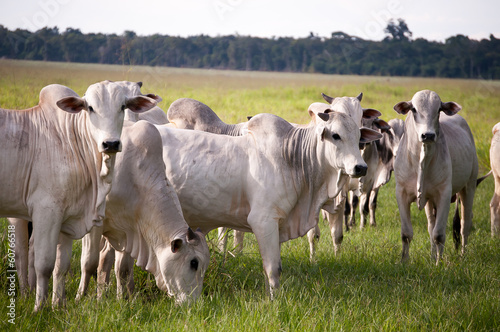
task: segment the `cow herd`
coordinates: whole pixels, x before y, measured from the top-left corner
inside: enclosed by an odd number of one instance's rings
[[[443,254],[446,226],[451,201],[457,201],[457,216],[454,224],[455,246],[465,249],[472,224],[472,208],[478,173],[478,164],[473,136],[465,120],[457,113],[462,107],[454,102],[443,102],[435,92],[427,90],[417,92],[410,101],[399,102],[393,107],[397,113],[406,115],[406,120],[382,121],[380,111],[361,107],[362,94],[356,97],[323,97],[327,103],[312,103],[307,110],[311,120],[307,125],[292,124],[273,114],[258,114],[239,124],[225,124],[208,105],[185,97],[174,102],[166,113],[156,105],[162,99],[156,95],[140,93],[142,83],[104,81],[90,86],[82,98],[65,86],[55,84],[42,88],[38,106],[24,110],[0,110],[0,217],[7,217],[16,231],[16,264],[21,292],[36,288],[35,312],[43,306],[48,296],[48,280],[53,276],[53,306],[61,305],[65,298],[65,276],[69,269],[73,240],[82,238],[81,277],[77,300],[86,294],[91,276],[97,273],[98,297],[109,280],[111,268],[115,265],[119,297],[134,291],[133,263],[153,274],[158,287],[181,303],[193,301],[201,295],[204,275],[209,265],[210,255],[205,234],[219,227],[220,249],[225,250],[227,228],[235,230],[235,244],[241,249],[244,231],[255,234],[263,264],[267,289],[271,297],[279,290],[281,266],[280,243],[308,234],[311,256],[314,260],[316,240],[319,236],[318,220],[321,212],[329,224],[335,252],[340,250],[344,230],[354,226],[356,207],[359,203],[360,227],[376,224],[375,211],[378,191],[395,173],[396,197],[401,217],[402,259],[407,261],[413,233],[410,217],[410,206],[413,201],[426,212],[432,255],[437,263]],[[500,234],[500,133],[498,125],[493,128],[494,134],[490,150],[492,171],[495,179],[495,193],[491,203],[491,234]]]

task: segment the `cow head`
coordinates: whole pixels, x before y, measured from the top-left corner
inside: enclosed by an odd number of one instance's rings
[[[360,103],[364,94],[360,93],[357,97],[338,97],[334,98],[322,93],[322,97],[330,104],[330,110],[327,112],[338,112],[346,114],[352,117],[359,127],[363,126],[362,125],[362,119],[373,119],[377,117],[381,116],[381,114],[378,110],[372,109],[365,109],[361,107]]]
[[[322,121],[316,125],[316,131],[321,143],[317,145],[322,147],[327,161],[333,168],[340,170],[344,173],[352,177],[360,177],[365,175],[367,170],[367,166],[361,156],[359,148],[359,143],[366,143],[382,138],[381,134],[371,129],[365,128],[359,128],[352,118],[345,114],[333,112],[335,113],[318,113],[318,116]]]
[[[106,81],[90,85],[83,98],[73,96],[60,99],[56,104],[61,109],[70,113],[79,113],[83,110],[87,112],[89,130],[98,147],[99,152],[110,154],[121,151],[121,145],[120,138],[123,125],[124,115],[125,109],[129,109],[133,112],[139,113],[147,111],[156,105],[157,101],[149,97],[140,95],[136,96],[130,96],[127,89],[118,83]]]
[[[196,300],[202,293],[204,275],[208,267],[210,256],[208,246],[203,233],[199,229],[195,232],[189,227],[186,232],[175,237],[170,244],[170,248],[164,249],[164,257],[160,257],[162,274],[168,290],[169,295],[174,296],[176,300],[179,304]]]
[[[413,97],[411,101],[401,102],[394,106],[394,110],[400,114],[408,114],[411,110],[411,115],[414,121],[417,134],[419,141],[425,144],[435,142],[439,134],[439,117],[441,111],[450,116],[455,114],[461,110],[461,106],[454,102],[443,103],[437,93],[429,90],[424,90],[416,93]]]

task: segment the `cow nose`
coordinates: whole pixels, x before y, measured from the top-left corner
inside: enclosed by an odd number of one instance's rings
[[[435,139],[435,135],[436,137],[435,133],[425,133],[421,135],[421,138],[422,142],[433,142]]]
[[[121,151],[121,143],[118,139],[118,141],[104,141],[102,144],[104,154],[105,153],[116,153]]]
[[[354,168],[354,177],[358,177],[365,176],[367,172],[368,167],[365,165],[356,165]]]

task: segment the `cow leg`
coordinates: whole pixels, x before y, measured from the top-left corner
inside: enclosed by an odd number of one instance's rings
[[[314,263],[315,250],[316,242],[318,242],[319,241],[320,233],[319,225],[317,224],[316,226],[310,229],[307,233],[310,251],[310,261]]]
[[[115,260],[115,250],[107,240],[103,237],[101,237],[99,247],[103,249],[101,249],[99,255],[99,261],[97,273],[97,298],[101,299],[106,289],[108,288],[110,279],[111,271],[113,264]]]
[[[360,229],[362,229],[365,227],[366,223],[366,211],[365,207],[369,198],[368,193],[362,193],[359,198],[359,202],[360,222]]]
[[[227,246],[227,240],[228,228],[226,227],[219,227],[218,230],[218,247],[220,252],[225,254]]]
[[[341,245],[343,238],[342,211],[337,211],[334,213],[327,213],[327,219],[329,224],[334,247],[334,253],[336,256],[339,252],[340,254]]]
[[[73,240],[60,232],[57,248],[57,252],[55,266],[53,272],[53,290],[52,307],[54,308],[62,306],[65,304],[65,279],[66,275],[69,270],[70,266],[71,256]]]
[[[279,289],[280,282],[279,279],[281,271],[280,245],[279,238],[279,231],[278,224],[272,216],[268,216],[267,218],[254,215],[253,216],[252,211],[248,217],[248,222],[252,229],[252,231],[255,235],[259,246],[259,250],[263,261],[263,266],[266,277],[266,287],[272,300],[275,297]]]
[[[351,227],[355,226],[356,222],[355,221],[356,208],[357,210],[359,203],[359,197],[353,193],[351,193],[350,197],[350,215],[349,226]],[[346,200],[349,199],[349,198],[346,198]]]
[[[495,187],[493,196],[490,203],[491,225],[491,237],[500,237],[500,177],[495,177]]]
[[[36,288],[36,273],[35,268],[34,239],[33,232],[29,240],[28,253],[29,257],[28,258],[28,265],[29,263],[28,272],[28,283],[30,291],[34,291]]]
[[[425,210],[428,223],[428,231],[430,240],[431,248],[431,256],[434,261],[435,261],[437,252],[436,251],[436,244],[433,238],[433,234],[436,223],[436,209],[434,205],[431,201],[430,202],[429,200],[425,206]]]
[[[28,276],[28,272],[29,242],[28,221],[22,219],[14,218],[8,218],[9,224],[14,226],[15,238],[15,264],[19,281],[20,294],[25,295],[29,292]]]
[[[48,286],[49,280],[54,269],[57,249],[57,244],[59,239],[60,225],[54,222],[62,219],[61,217],[53,214],[44,215],[34,210],[33,217],[33,229],[35,258],[36,284],[36,297],[34,311],[36,312],[44,306],[48,296]],[[40,210],[50,211],[54,209],[51,208],[44,209],[43,206]]]
[[[402,262],[407,262],[409,259],[409,249],[413,236],[413,230],[411,222],[411,218],[410,207],[411,201],[406,193],[402,190],[398,188],[398,185],[396,185],[396,195],[401,221],[401,227],[402,249]]]
[[[444,251],[444,247],[446,236],[446,227],[448,219],[451,197],[451,188],[448,192],[444,192],[440,196],[436,198],[436,223],[432,235],[432,239],[435,244],[437,253],[436,257],[436,264],[438,264],[442,256]]]
[[[100,242],[102,234],[102,226],[94,226],[89,233],[85,235],[82,239],[81,266],[81,277],[79,287],[77,292],[76,301],[80,300],[87,292],[91,277],[96,275],[97,270],[99,262],[99,256]]]
[[[351,212],[351,205],[348,198],[345,200],[344,217],[344,221],[346,232],[350,230],[349,219]],[[324,213],[324,219],[327,219],[326,215]]]
[[[472,185],[470,184],[462,191],[460,195],[461,199],[461,229],[462,251],[464,255],[469,235],[472,227],[473,210],[473,200],[475,192],[476,186],[474,182]]]
[[[379,188],[376,188],[371,191],[369,202],[369,211],[370,225],[374,227],[376,226],[376,221],[375,214],[377,206],[377,200]]]
[[[119,251],[115,251],[115,271],[117,283],[117,298],[120,299],[127,298],[133,293],[135,285],[134,283],[133,274],[134,260],[129,253]]]
[[[234,233],[234,249],[236,252],[240,252],[242,251],[244,238],[245,232],[235,230]]]

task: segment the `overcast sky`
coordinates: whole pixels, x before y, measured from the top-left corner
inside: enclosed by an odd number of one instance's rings
[[[306,37],[311,32],[323,37],[329,37],[332,32],[340,31],[366,39],[381,40],[385,35],[383,31],[389,19],[401,18],[405,20],[414,38],[422,37],[431,40],[443,41],[447,38],[459,34],[466,35],[473,39],[489,38],[490,33],[500,39],[500,1],[496,0],[345,0],[280,0],[133,0],[0,0],[0,24],[12,30],[19,28],[35,31],[46,26],[52,27],[57,26],[62,33],[68,27],[80,29],[84,33],[94,32],[122,34],[126,30],[134,31],[139,35],[161,34],[179,36],[189,36],[203,34],[213,36],[234,34],[264,37]]]

